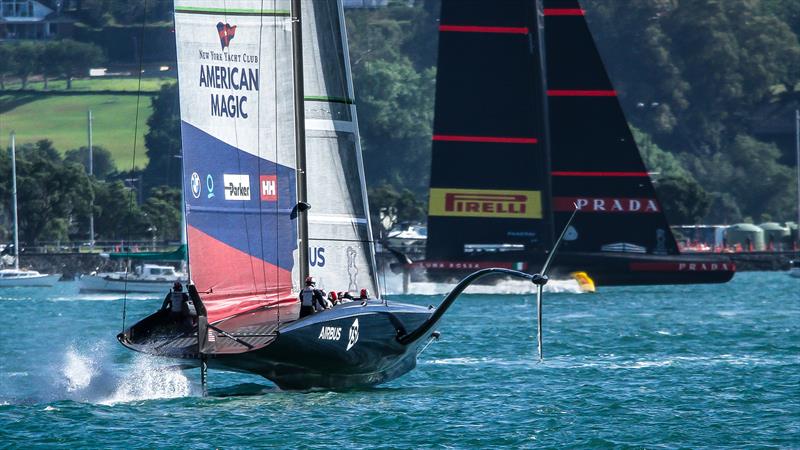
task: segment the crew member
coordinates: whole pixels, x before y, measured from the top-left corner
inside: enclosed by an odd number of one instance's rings
[[[368,291],[366,288],[362,288],[360,291],[360,300],[367,300],[368,298]]]
[[[183,292],[183,288],[180,282],[176,281],[173,285],[172,291],[170,295],[170,311],[173,316],[177,316],[182,315],[183,311],[183,305],[188,296]]]
[[[300,314],[301,318],[314,313],[315,311],[325,309],[325,301],[324,293],[320,290],[316,288],[315,280],[309,275],[305,280],[306,287],[300,292],[301,309]]]
[[[334,306],[339,304],[339,300],[335,291],[331,291],[328,295],[330,301]]]

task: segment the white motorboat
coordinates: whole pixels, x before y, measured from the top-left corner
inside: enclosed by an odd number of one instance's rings
[[[185,274],[176,270],[171,266],[145,264],[138,267],[132,272],[121,271],[113,272],[95,272],[81,277],[79,281],[80,291],[85,292],[152,293],[162,293],[169,290],[176,281],[184,284],[188,282]]]
[[[0,272],[0,287],[51,287],[61,278],[61,274],[43,274],[35,270],[13,269],[2,269]]]

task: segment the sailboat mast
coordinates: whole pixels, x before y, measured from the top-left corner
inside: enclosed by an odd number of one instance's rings
[[[88,112],[88,127],[87,131],[88,137],[88,167],[90,178],[93,174],[93,116],[91,108]],[[94,247],[95,242],[94,221],[94,201],[92,198],[90,209],[89,225],[90,229],[90,246]]]
[[[15,269],[19,270],[19,247],[18,224],[18,214],[17,195],[16,162],[15,139],[15,133],[11,132],[11,153],[12,175],[12,196],[13,210],[14,232],[14,245]]]
[[[294,83],[295,105],[295,124],[297,179],[297,205],[299,265],[299,285],[301,289],[309,272],[309,262],[308,221],[306,208],[307,196],[306,163],[305,112],[303,65],[302,36],[302,29],[300,0],[291,1]]]
[[[541,93],[542,111],[542,132],[544,156],[543,160],[545,174],[543,186],[543,199],[544,217],[546,222],[547,246],[552,246],[554,243],[556,226],[553,209],[551,167],[551,149],[549,107],[547,92],[548,87],[546,59],[544,6],[542,0],[534,0],[534,26],[530,28],[537,47],[535,53],[539,59],[535,63],[541,74],[539,85],[535,87]]]
[[[800,241],[800,110],[796,110],[796,141],[797,163],[796,167],[797,173],[798,204],[797,205],[798,223],[797,221],[798,226],[797,237],[798,241]]]

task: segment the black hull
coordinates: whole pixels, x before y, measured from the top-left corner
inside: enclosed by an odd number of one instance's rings
[[[427,341],[430,336],[423,336],[413,342],[401,343],[397,338],[420,327],[432,314],[435,309],[391,302],[388,306],[379,301],[373,300],[364,305],[360,302],[347,303],[280,326],[271,333],[271,338],[248,338],[246,334],[227,328],[229,334],[254,347],[249,349],[218,333],[206,353],[208,367],[257,374],[269,379],[282,389],[342,389],[376,385],[394,379],[415,368],[418,348]],[[130,329],[134,332],[119,335],[120,342],[131,349],[146,353],[181,358],[199,364],[201,356],[198,352],[197,333],[189,333],[178,339],[174,336],[161,338],[135,330],[137,326],[152,328],[157,319],[151,316]],[[144,336],[141,340],[135,339],[136,335]]]
[[[654,255],[619,253],[602,253],[560,252],[554,261],[553,278],[569,276],[571,272],[584,271],[591,277],[597,286],[663,285],[672,284],[697,284],[724,283],[730,281],[735,273],[735,265],[728,257],[719,255]],[[438,282],[447,282],[462,278],[479,267],[459,263],[469,267],[453,269],[446,267],[447,263],[437,263],[437,268],[427,267],[423,261],[414,265],[425,267],[424,274],[429,281]],[[527,261],[528,272],[536,272],[544,262],[544,258]],[[481,265],[481,261],[475,261],[474,264]]]

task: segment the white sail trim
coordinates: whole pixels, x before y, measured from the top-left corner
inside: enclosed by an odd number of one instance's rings
[[[307,119],[305,122],[307,131],[328,131],[350,133],[355,133],[356,129],[353,123],[349,121],[314,119]]]
[[[368,221],[366,218],[341,214],[309,214],[308,220],[310,223],[327,224],[350,224],[367,225]]]

